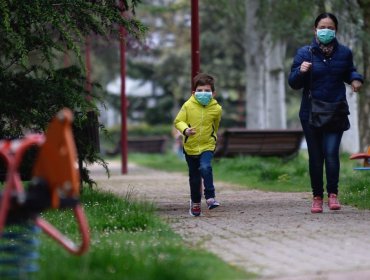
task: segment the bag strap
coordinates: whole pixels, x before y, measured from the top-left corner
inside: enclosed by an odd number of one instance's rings
[[[308,99],[312,99],[312,93],[313,77],[313,55],[312,46],[308,46],[308,49],[310,53],[311,62],[310,75],[309,93],[308,97],[310,98]]]

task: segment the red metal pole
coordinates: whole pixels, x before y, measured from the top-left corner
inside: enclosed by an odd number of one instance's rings
[[[65,48],[64,58],[63,59],[63,63],[65,68],[70,66],[71,63],[70,62],[69,53],[68,55],[68,50],[69,49]]]
[[[192,68],[191,81],[200,71],[200,51],[199,34],[200,30],[199,25],[199,9],[198,0],[192,0],[191,3],[191,46]]]
[[[126,51],[125,45],[126,31],[122,24],[119,28],[120,38],[120,55],[121,77],[121,160],[122,164],[121,173],[123,174],[127,174],[127,157],[128,153],[127,134],[127,101],[125,91],[125,86],[126,66],[125,49]],[[121,15],[124,16],[124,7],[123,0],[120,1],[122,11]]]
[[[91,48],[91,38],[88,34],[85,39],[85,51],[86,69],[86,81],[85,88],[88,93],[87,99],[90,100],[91,98],[91,92],[92,88],[91,81],[91,54],[90,56]]]

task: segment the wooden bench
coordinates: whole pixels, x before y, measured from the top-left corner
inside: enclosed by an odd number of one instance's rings
[[[256,130],[240,128],[230,128],[225,130],[219,135],[217,147],[215,153],[215,157],[232,157],[241,155],[264,156],[290,157],[297,154],[299,150],[303,136],[303,130],[297,130],[288,129],[274,130],[270,129],[266,130]]]
[[[128,138],[128,152],[143,153],[164,153],[166,149],[166,145],[168,138],[165,136],[152,136],[148,137],[132,137]],[[113,151],[106,152],[108,153],[106,154],[112,156],[119,154],[121,151],[121,143],[119,142]]]
[[[129,138],[128,141],[128,151],[130,152],[147,153],[164,153],[166,147],[167,137],[163,136],[153,136],[151,137],[145,137]]]

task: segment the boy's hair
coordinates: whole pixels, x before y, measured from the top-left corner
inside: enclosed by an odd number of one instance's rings
[[[210,85],[213,92],[214,90],[215,92],[215,78],[212,76],[208,74],[204,73],[198,73],[193,79],[193,90],[194,90],[199,86]]]

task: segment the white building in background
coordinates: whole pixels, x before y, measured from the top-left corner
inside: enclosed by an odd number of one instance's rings
[[[133,96],[146,98],[148,99],[147,107],[154,107],[156,104],[156,96],[160,96],[163,95],[163,90],[160,88],[155,86],[153,82],[142,81],[140,80],[136,80],[126,77],[125,83],[126,89],[126,96]],[[107,104],[106,103],[106,108],[100,106],[100,120],[103,125],[108,128],[117,125],[121,124],[121,115],[119,110],[119,112]],[[119,96],[121,93],[121,78],[122,77],[118,76],[107,85],[106,90],[110,93]]]

